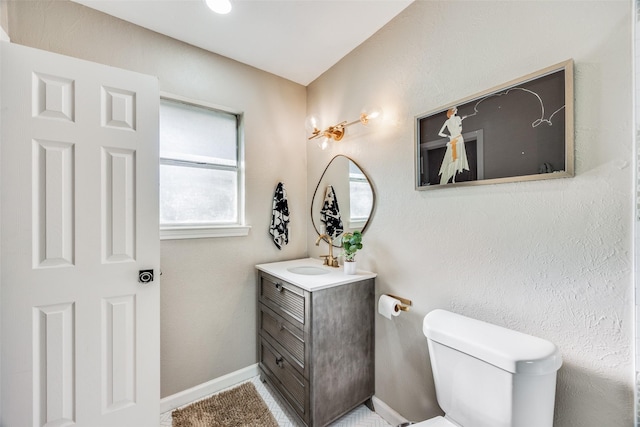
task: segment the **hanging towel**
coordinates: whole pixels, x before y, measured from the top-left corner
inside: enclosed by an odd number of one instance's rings
[[[325,224],[325,233],[334,239],[343,233],[343,225],[336,196],[333,187],[329,185],[326,190],[323,207],[320,213],[320,221]]]
[[[289,213],[288,203],[285,188],[283,183],[279,182],[274,193],[272,217],[269,233],[273,236],[273,240],[278,249],[281,249],[281,246],[288,244],[288,235]]]

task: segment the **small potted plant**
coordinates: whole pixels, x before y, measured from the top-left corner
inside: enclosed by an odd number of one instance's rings
[[[342,242],[343,252],[345,259],[344,266],[344,270],[345,274],[356,274],[356,268],[355,255],[358,250],[362,249],[362,236],[361,232],[356,230],[356,231],[344,233],[342,237]]]

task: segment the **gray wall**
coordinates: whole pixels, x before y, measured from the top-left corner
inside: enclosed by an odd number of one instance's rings
[[[308,213],[306,198],[306,153],[304,127],[306,92],[303,86],[160,35],[69,1],[21,1],[8,3],[9,31],[12,42],[157,76],[162,91],[229,107],[245,113],[246,221],[252,228],[247,237],[161,241],[161,380],[163,397],[192,387],[255,363],[255,263],[306,256],[306,224]],[[287,187],[291,214],[290,244],[278,252],[268,233],[274,189],[280,179]]]
[[[631,1],[418,1],[308,87],[308,108],[330,123],[355,118],[363,105],[380,104],[389,114],[386,125],[377,130],[353,126],[343,140],[324,153],[310,143],[308,153],[308,183],[310,193],[326,162],[338,152],[352,156],[371,176],[379,197],[376,212],[357,258],[361,266],[377,272],[377,293],[387,292],[414,300],[413,310],[391,321],[376,315],[376,395],[406,417],[415,421],[439,414],[428,359],[427,345],[421,330],[424,314],[440,307],[545,338],[557,344],[564,358],[557,389],[556,427],[632,426],[633,347],[632,214],[633,189]],[[575,58],[576,178],[446,189],[414,191],[414,117],[570,58]],[[309,246],[312,256],[320,252]]]

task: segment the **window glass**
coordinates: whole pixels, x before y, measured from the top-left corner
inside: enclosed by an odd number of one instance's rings
[[[160,222],[166,224],[182,225],[189,224],[200,225],[214,222],[223,223],[235,223],[237,218],[237,174],[232,171],[169,165],[160,165],[160,171],[161,193],[160,192],[161,214]]]

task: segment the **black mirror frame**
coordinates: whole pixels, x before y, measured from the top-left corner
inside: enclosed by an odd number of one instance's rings
[[[368,227],[375,211],[376,201],[376,193],[371,178],[359,164],[351,158],[345,155],[339,154],[331,159],[323,171],[319,179],[313,194],[310,205],[310,215],[313,227],[319,237],[321,234],[315,222],[313,212],[314,201],[323,178],[331,164],[339,157],[343,157],[354,163],[354,165],[360,169],[370,185],[372,193],[372,205],[370,214],[361,231],[363,234]],[[341,248],[342,244],[340,243],[339,245],[333,244],[334,247]]]

